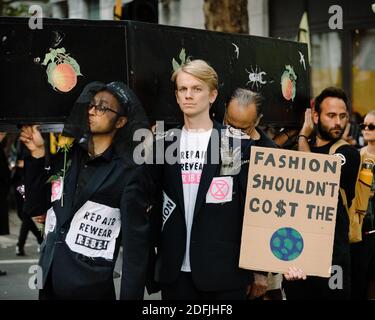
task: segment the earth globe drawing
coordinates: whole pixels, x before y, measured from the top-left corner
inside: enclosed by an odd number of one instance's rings
[[[273,233],[270,242],[270,248],[273,254],[277,259],[285,261],[291,261],[299,257],[303,250],[304,246],[303,238],[300,233],[296,230],[292,228],[288,227],[284,227],[279,229]]]

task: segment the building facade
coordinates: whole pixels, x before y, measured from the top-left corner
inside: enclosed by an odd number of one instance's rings
[[[300,21],[304,12],[306,12],[309,20],[311,63],[311,97],[315,96],[324,88],[331,85],[342,87],[348,94],[352,101],[351,108],[363,115],[375,108],[375,14],[371,6],[375,0],[320,0],[248,0],[249,27],[251,35],[268,36],[292,40],[297,40]],[[159,0],[159,23],[163,24],[204,29],[203,0]],[[113,19],[113,7],[116,0],[50,0],[52,16],[60,18]],[[334,10],[329,13],[331,6],[339,6],[342,10],[342,29],[331,29],[330,21],[339,26],[341,21],[335,19],[341,15]],[[124,3],[131,0],[123,0]],[[163,5],[166,1],[169,5]]]
[[[270,36],[291,39],[295,39],[298,32],[300,20],[305,11],[308,15],[311,44],[311,80],[312,96],[316,96],[324,87],[334,85],[343,88],[350,97],[352,109],[362,115],[375,108],[375,14],[373,7],[375,0],[327,0],[323,1],[309,0],[269,0]]]

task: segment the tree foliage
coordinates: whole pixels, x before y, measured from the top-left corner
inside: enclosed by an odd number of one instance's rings
[[[0,16],[26,16],[30,15],[29,10],[29,5],[26,4],[21,1],[17,0],[0,0]],[[49,1],[47,0],[28,0],[27,3],[34,2],[35,4],[40,3],[45,3]]]
[[[248,2],[247,0],[204,0],[204,4],[205,28],[208,30],[235,33],[240,33],[249,34]]]

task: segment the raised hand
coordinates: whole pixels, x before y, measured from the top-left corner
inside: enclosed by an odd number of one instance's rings
[[[23,126],[21,130],[20,139],[30,151],[32,156],[35,158],[40,158],[44,156],[45,156],[45,149],[44,140],[39,130],[37,125],[32,125],[34,126]]]
[[[303,135],[307,137],[310,137],[314,129],[314,123],[312,117],[312,112],[311,108],[307,108],[305,112],[305,118],[303,126],[300,132],[300,135]]]

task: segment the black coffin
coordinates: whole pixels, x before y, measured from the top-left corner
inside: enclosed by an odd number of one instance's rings
[[[216,120],[222,121],[226,101],[236,87],[245,87],[262,93],[265,98],[263,122],[268,125],[287,126],[296,126],[301,123],[305,109],[309,104],[309,72],[307,46],[300,43],[269,38],[223,33],[129,21],[97,21],[44,19],[42,30],[30,30],[27,18],[2,18],[0,20],[0,93],[2,98],[0,104],[0,124],[20,125],[26,123],[63,123],[69,113],[76,98],[87,83],[97,80],[106,82],[117,80],[125,81],[136,93],[142,102],[151,121],[165,120],[170,127],[181,121],[182,117],[175,99],[173,83],[169,80],[173,71],[172,59],[181,64],[180,53],[184,50],[188,58],[207,60],[218,72],[220,85],[218,98],[212,108],[212,114]],[[56,66],[64,62],[72,65],[74,72],[78,74],[77,64],[82,75],[72,76],[72,68],[67,67],[69,76],[53,71]],[[60,57],[69,61],[50,59],[48,65],[43,63],[51,48]],[[294,79],[285,86],[283,95],[281,79]],[[52,60],[55,65],[47,72]],[[75,64],[68,58],[73,57]],[[293,92],[290,83],[294,85]]]

